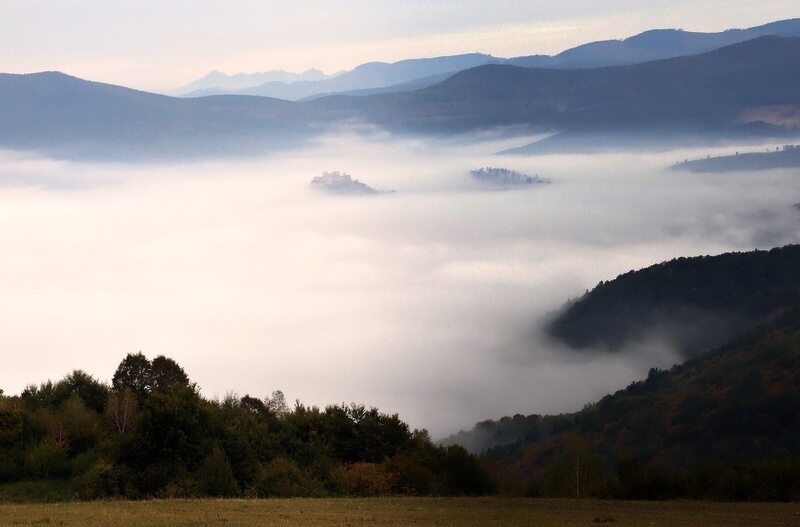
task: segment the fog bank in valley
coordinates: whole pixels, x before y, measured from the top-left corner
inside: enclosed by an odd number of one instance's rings
[[[262,398],[277,389],[308,404],[365,403],[442,436],[481,420],[516,413],[567,412],[678,360],[672,351],[656,342],[613,356],[566,351],[541,336],[537,328],[543,317],[599,281],[673,257],[762,248],[800,242],[800,214],[791,206],[800,199],[800,181],[795,170],[775,170],[761,173],[693,174],[664,168],[678,161],[737,149],[573,156],[495,157],[492,153],[527,141],[491,141],[467,144],[381,137],[373,141],[344,136],[330,138],[310,150],[255,160],[163,165],[82,164],[48,160],[11,152],[0,153],[0,284],[5,300],[0,308],[3,355],[0,386],[7,394],[20,392],[26,384],[59,379],[76,367],[109,381],[119,361],[130,351],[175,358],[209,398],[233,391]],[[309,189],[311,177],[338,169],[373,187],[397,192],[371,196],[328,196]],[[507,191],[484,187],[469,176],[469,170],[498,165],[553,182]]]

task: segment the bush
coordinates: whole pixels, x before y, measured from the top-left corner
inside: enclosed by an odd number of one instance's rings
[[[263,465],[257,476],[251,491],[255,497],[278,497],[282,498],[318,495],[324,494],[321,484],[315,486],[294,461],[284,457],[278,457]]]
[[[122,467],[113,465],[105,459],[99,459],[81,475],[73,479],[74,484],[80,497],[87,500],[125,496],[132,497],[136,495],[132,485],[132,478],[130,473]]]
[[[67,475],[68,469],[68,457],[66,452],[51,438],[46,438],[28,449],[25,454],[23,465],[23,470],[26,477],[33,479],[46,479],[63,477]]]
[[[341,465],[335,471],[334,477],[341,485],[342,490],[348,494],[363,497],[389,495],[394,484],[394,476],[388,472],[384,466],[374,463],[360,462],[351,464]]]
[[[223,451],[219,447],[215,447],[212,452],[203,462],[200,468],[195,475],[200,493],[206,496],[217,497],[235,497],[240,495],[240,490],[230,465]]]

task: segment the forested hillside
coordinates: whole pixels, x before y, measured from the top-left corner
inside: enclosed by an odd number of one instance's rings
[[[573,347],[616,351],[629,344],[652,338],[661,338],[674,345],[688,357],[705,348],[721,345],[735,336],[767,320],[769,316],[783,309],[800,304],[800,244],[770,250],[676,259],[636,271],[631,271],[607,282],[603,282],[580,298],[572,302],[550,322],[547,329],[556,338]]]
[[[590,495],[630,499],[686,497],[743,500],[792,500],[800,498],[800,281],[800,245],[764,251],[726,254],[714,257],[682,258],[623,275],[596,288],[572,306],[554,327],[580,344],[619,346],[643,335],[656,317],[677,316],[700,336],[708,324],[709,314],[724,309],[740,322],[747,320],[751,329],[738,326],[729,330],[740,335],[667,370],[652,368],[647,377],[574,413],[554,416],[520,415],[478,423],[473,430],[452,436],[445,443],[462,443],[474,451],[488,450],[485,463],[495,462],[496,480],[505,485],[517,478],[517,491],[550,495]]]
[[[579,465],[583,477],[582,494],[632,499],[685,497],[742,500],[795,500],[800,498],[800,309],[794,308],[768,324],[727,345],[665,370],[652,369],[646,380],[636,382],[574,414],[544,417],[532,416],[509,419],[504,423],[518,421],[517,442],[490,449],[487,456],[495,461],[506,482],[516,477],[529,482],[541,493],[572,496],[578,492],[564,467]],[[476,426],[485,439],[494,428],[502,434],[504,420],[497,423],[487,421]]]

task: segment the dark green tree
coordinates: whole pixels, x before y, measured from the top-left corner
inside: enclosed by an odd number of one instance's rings
[[[182,367],[175,361],[162,355],[153,359],[151,363],[150,383],[152,392],[164,392],[174,384],[185,386],[189,385],[189,379]]]
[[[110,389],[108,385],[99,381],[92,376],[81,370],[74,370],[55,385],[55,397],[58,404],[62,403],[75,395],[79,397],[87,408],[101,415],[106,405],[110,393]]]
[[[128,387],[134,393],[141,404],[152,391],[152,363],[140,352],[133,354],[129,353],[119,365],[112,378],[112,386],[115,391],[121,391]]]
[[[206,457],[195,475],[201,495],[215,497],[234,497],[240,495],[240,490],[230,465],[222,449],[218,447],[214,447],[211,454]]]
[[[164,392],[155,393],[147,398],[138,418],[138,422],[130,447],[123,455],[123,459],[135,470],[141,474],[139,489],[146,494],[156,493],[173,479],[197,470],[203,460],[210,454],[213,447],[213,429],[209,403],[202,399],[193,386],[180,386],[175,384]]]

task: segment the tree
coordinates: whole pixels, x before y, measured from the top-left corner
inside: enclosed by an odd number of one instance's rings
[[[114,390],[119,392],[127,388],[131,390],[137,398],[140,403],[152,392],[152,366],[150,361],[140,352],[133,354],[129,353],[119,365],[112,379],[112,386]]]
[[[174,384],[185,386],[189,385],[189,379],[182,367],[180,367],[176,361],[161,355],[152,360],[150,379],[152,392],[164,392]]]
[[[482,468],[477,458],[460,445],[452,445],[444,448],[444,454],[440,462],[445,484],[445,489],[448,494],[466,496],[487,495],[494,490],[493,485],[487,473]]]
[[[181,386],[174,384],[166,391],[153,394],[146,401],[139,416],[139,420],[131,450],[128,455],[134,467],[140,469],[152,464],[161,464],[168,468],[167,472],[178,470],[195,470],[211,450],[211,416],[207,402],[203,400],[192,386]]]
[[[138,412],[136,397],[131,389],[127,387],[119,391],[113,392],[109,398],[104,413],[105,417],[115,431],[121,434],[127,434],[131,429],[135,423]]]
[[[102,422],[99,414],[86,406],[79,395],[74,394],[62,404],[57,413],[59,424],[66,431],[67,445],[67,452],[73,456],[90,449],[97,445],[103,438]]]
[[[577,498],[583,498],[588,497],[600,478],[600,469],[598,461],[591,451],[587,442],[578,436],[573,436],[567,440],[563,453],[558,459],[546,472],[543,476],[543,490],[547,495]]]
[[[213,449],[211,454],[206,457],[195,475],[201,493],[206,496],[219,497],[234,497],[240,495],[240,490],[230,465],[223,450],[217,446]]]
[[[96,379],[82,370],[74,370],[55,385],[55,396],[58,404],[69,399],[73,395],[79,396],[85,406],[98,414],[102,413],[108,399],[110,391],[108,385]]]
[[[265,405],[273,414],[280,416],[287,414],[289,411],[289,407],[286,401],[284,393],[280,390],[276,390],[272,392],[272,396],[265,398]]]

